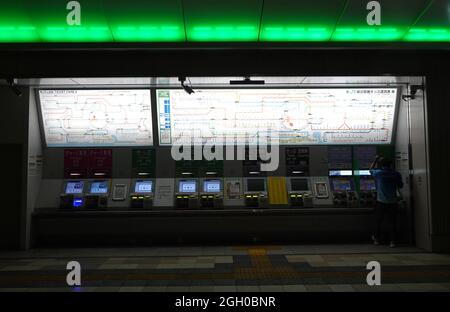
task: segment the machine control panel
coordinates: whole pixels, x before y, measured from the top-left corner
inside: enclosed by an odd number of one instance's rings
[[[85,200],[84,199],[84,191],[85,185],[84,181],[65,181],[63,191],[60,195],[60,209],[79,209],[84,207]]]
[[[330,179],[331,187],[333,195],[333,205],[336,207],[353,207],[357,206],[358,200],[357,194],[356,194],[353,181],[353,175],[351,170],[330,170]]]
[[[309,178],[305,177],[292,177],[287,179],[288,197],[288,202],[291,207],[312,207],[313,203],[312,204],[312,199],[311,184]]]
[[[150,209],[153,207],[154,189],[154,181],[149,179],[144,179],[140,180],[136,180],[132,182],[132,187],[130,195],[130,208],[135,209]]]
[[[194,209],[198,208],[199,202],[198,204],[199,199],[198,192],[198,179],[176,179],[175,205],[176,209]]]
[[[207,208],[216,209],[223,208],[223,179],[215,178],[211,179],[205,179],[201,180],[201,184],[202,188],[200,195],[200,204],[201,208]]]
[[[245,178],[244,181],[244,194],[245,206],[251,208],[268,208],[267,183],[266,178]]]
[[[359,185],[360,183],[359,192],[359,199],[361,207],[375,207],[377,194],[376,183],[374,179],[370,176],[365,176],[360,178],[360,180]]]
[[[110,191],[110,180],[95,180],[90,182],[88,192],[85,197],[85,208],[90,209],[103,209],[107,208],[108,204],[108,199]]]

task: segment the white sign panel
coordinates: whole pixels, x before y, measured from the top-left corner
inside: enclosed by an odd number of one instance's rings
[[[103,146],[149,146],[153,145],[152,128],[152,120],[150,90],[87,90],[39,90],[39,97],[45,138],[47,146],[52,147]]]
[[[315,89],[196,89],[194,94],[188,94],[183,90],[157,90],[157,97],[160,145],[168,145],[192,142],[204,144],[208,143],[223,144],[227,142],[234,144],[247,144],[261,137],[278,138],[280,144],[293,145],[371,144],[390,144],[392,139],[397,98],[397,88],[317,88]],[[231,142],[226,137],[234,138]]]

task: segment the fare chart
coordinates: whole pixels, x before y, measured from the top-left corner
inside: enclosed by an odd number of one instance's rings
[[[93,146],[149,146],[153,144],[152,129],[152,120],[150,90],[135,89],[131,90],[88,90],[39,90],[39,96],[42,122],[47,146],[52,147]]]
[[[267,89],[195,89],[195,93],[187,94],[183,89],[157,90],[159,137],[161,145],[184,144],[190,143],[197,144],[249,144],[257,142],[258,138],[278,138],[279,144],[290,145],[377,144],[390,144],[393,134],[397,97],[397,88],[322,88],[300,89]]]

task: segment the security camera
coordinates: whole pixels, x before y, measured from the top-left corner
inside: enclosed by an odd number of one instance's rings
[[[186,93],[190,94],[194,93],[194,91],[192,87],[187,85],[185,85],[186,77],[179,77],[178,80],[180,81],[181,85],[181,86],[185,91]]]

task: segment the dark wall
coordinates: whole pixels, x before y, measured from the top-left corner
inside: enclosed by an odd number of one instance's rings
[[[449,121],[450,113],[450,79],[448,75],[449,71],[442,71],[442,75],[432,75],[427,78],[427,108],[428,120],[429,142],[430,179],[431,189],[431,202],[432,248],[437,251],[450,251],[450,200],[448,194],[450,187],[450,125]]]
[[[0,45],[0,77],[32,78],[51,77],[124,77],[187,76],[218,76],[269,75],[280,76],[284,75],[307,76],[329,75],[333,76],[370,75],[416,75],[421,76],[432,72],[437,73],[449,67],[449,46],[439,50],[428,49],[418,46],[391,46],[372,48],[354,46],[343,48],[299,48],[286,46],[282,48],[266,47],[250,45],[226,45],[214,47],[201,48],[201,45],[187,47],[161,48],[117,45],[111,49],[100,49],[96,45],[71,49],[52,48],[47,50],[42,47],[2,50]]]
[[[0,249],[16,249],[20,248],[23,235],[26,198],[26,172],[25,172],[27,161],[26,154],[27,146],[28,102],[29,97],[25,87],[22,97],[18,97],[10,88],[4,86],[0,86],[0,143],[1,175],[0,184],[2,195],[0,206]]]
[[[0,186],[3,195],[0,205],[0,249],[18,249],[20,246],[20,238],[21,210],[23,194],[21,191],[22,185],[22,175],[17,173],[21,173],[23,165],[22,158],[22,145],[18,144],[0,144],[1,156],[2,162],[4,165],[2,176],[7,177],[0,179]]]

